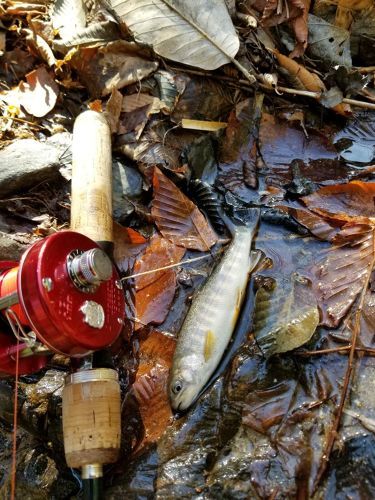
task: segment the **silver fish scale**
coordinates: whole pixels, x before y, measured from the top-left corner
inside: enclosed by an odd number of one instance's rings
[[[232,305],[228,303],[228,294],[234,296],[230,302],[237,301],[237,288],[241,288],[240,283],[245,280],[246,285],[249,263],[249,257],[251,242],[251,230],[238,231],[224,256],[195,298],[185,320],[179,335],[175,357],[182,356],[193,350],[204,359],[204,350],[207,331],[220,334],[220,324],[218,324],[218,317],[231,315],[234,311],[230,310]]]

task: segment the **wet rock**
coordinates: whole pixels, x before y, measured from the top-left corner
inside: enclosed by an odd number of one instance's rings
[[[60,177],[59,168],[64,162],[64,155],[66,155],[69,147],[70,134],[62,133],[64,134],[57,134],[45,142],[42,142],[31,139],[22,139],[14,142],[0,151],[0,162],[1,166],[0,175],[0,197],[6,197],[16,192],[25,191],[34,186],[43,182],[56,180]]]
[[[143,454],[132,462],[130,466],[127,466],[121,475],[117,480],[117,484],[107,489],[105,495],[108,500],[121,500],[125,498],[129,500],[136,500],[151,499],[155,498],[155,485],[158,469],[159,459],[156,447],[152,447],[149,451]]]
[[[223,387],[223,380],[221,377],[199,401],[190,413],[171,426],[158,444],[158,450],[160,461],[157,483],[157,498],[163,499],[182,498],[203,498],[201,494],[205,487],[205,478],[207,469],[209,468],[217,449],[220,445],[220,435],[219,428],[221,417],[221,402]]]
[[[0,231],[0,260],[18,260],[22,254],[26,249],[28,245],[23,245],[7,234]]]
[[[344,443],[342,449],[335,451],[330,460],[330,470],[324,499],[330,499],[343,500],[348,498],[357,499],[374,498],[375,492],[375,480],[373,472],[375,467],[375,439],[373,435],[366,435],[353,438]]]
[[[143,181],[142,177],[138,171],[119,160],[115,159],[112,164],[113,184],[113,214],[115,219],[120,220],[129,215],[133,212],[134,208],[133,204],[129,200],[134,199],[142,193],[142,187]]]

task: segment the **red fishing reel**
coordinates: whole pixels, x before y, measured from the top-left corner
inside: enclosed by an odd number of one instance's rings
[[[18,351],[19,359],[19,374],[33,373],[45,366],[51,354],[58,353],[72,357],[82,357],[112,344],[120,334],[123,325],[125,309],[124,296],[117,272],[109,258],[96,243],[82,234],[70,231],[61,231],[35,243],[23,254],[20,263],[7,261],[0,262],[0,309],[2,314],[9,322],[11,329],[9,333],[0,333],[0,374],[14,375],[16,370],[16,356]]]

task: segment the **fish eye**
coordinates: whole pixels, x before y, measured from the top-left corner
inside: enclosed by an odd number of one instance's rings
[[[172,388],[173,393],[176,394],[177,394],[182,390],[183,386],[182,382],[178,380],[174,383],[174,384]]]

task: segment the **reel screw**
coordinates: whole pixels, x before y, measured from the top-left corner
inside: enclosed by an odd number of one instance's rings
[[[42,278],[42,285],[45,289],[48,292],[52,291],[53,287],[53,282],[51,278],[49,277],[44,277],[46,278]]]

